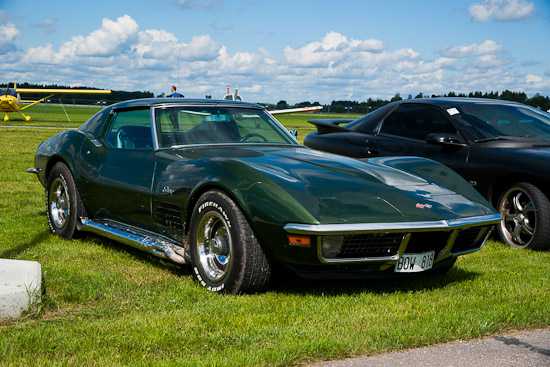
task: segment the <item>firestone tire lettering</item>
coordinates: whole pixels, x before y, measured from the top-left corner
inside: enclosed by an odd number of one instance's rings
[[[267,285],[271,276],[271,268],[267,258],[247,220],[240,209],[231,198],[221,191],[217,190],[211,190],[202,195],[196,204],[191,216],[190,229],[190,248],[193,273],[200,285],[213,292],[223,292],[231,294],[252,293],[263,290]]]

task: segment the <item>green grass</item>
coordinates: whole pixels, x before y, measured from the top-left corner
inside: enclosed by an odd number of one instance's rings
[[[461,257],[454,268],[446,275],[434,277],[415,277],[407,280],[325,281],[305,281],[289,276],[277,280],[266,293],[257,295],[227,296],[209,293],[194,281],[189,267],[176,265],[115,242],[90,235],[69,242],[50,234],[45,215],[43,189],[33,175],[25,173],[25,169],[33,166],[33,155],[38,143],[54,134],[53,130],[0,128],[0,258],[35,260],[42,264],[44,286],[41,312],[30,313],[19,319],[0,322],[0,365],[19,366],[46,366],[67,365],[90,366],[134,365],[201,366],[284,366],[301,365],[317,361],[381,353],[449,341],[469,339],[520,329],[546,328],[550,326],[550,253],[512,249],[492,240],[479,252]],[[306,118],[281,118],[286,126],[301,128]]]

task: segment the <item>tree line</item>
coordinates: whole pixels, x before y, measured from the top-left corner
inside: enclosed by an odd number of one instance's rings
[[[396,94],[390,100],[376,99],[369,98],[367,101],[362,102],[347,100],[336,100],[328,104],[323,105],[318,102],[301,102],[294,105],[290,105],[284,100],[280,101],[276,104],[269,104],[261,103],[270,109],[280,109],[304,107],[315,106],[323,106],[322,113],[345,113],[366,114],[375,110],[391,102],[403,100],[400,94]],[[484,98],[495,99],[518,102],[546,111],[550,110],[550,98],[547,96],[543,96],[538,93],[534,97],[529,97],[523,92],[515,92],[508,90],[501,92],[484,92],[479,91],[466,94],[462,93],[449,92],[449,94],[425,96],[422,92],[415,96],[409,95],[406,99],[421,98],[453,97],[474,98]]]
[[[90,94],[66,94],[60,93],[51,98],[51,103],[59,103],[60,99],[64,103],[71,103],[75,102],[78,104],[95,105],[99,102],[108,105],[116,102],[133,99],[146,98],[151,98],[155,96],[152,92],[144,91],[111,91],[111,93],[102,95]],[[96,89],[98,88],[82,87],[70,87],[53,84],[49,85],[38,85],[25,82],[26,83],[18,83],[17,88],[50,89]],[[22,99],[36,100],[44,97],[44,93],[25,93],[22,97]]]
[[[316,106],[324,106],[321,112],[328,113],[346,113],[365,114],[373,111],[391,102],[395,101],[404,100],[398,92],[390,100],[376,99],[370,98],[362,102],[347,100],[335,100],[328,104],[322,104],[318,102],[313,102],[305,101],[292,105],[283,100],[275,104],[269,103],[258,103],[265,106],[269,109],[283,109]],[[485,98],[496,99],[518,102],[538,108],[545,111],[550,110],[550,98],[542,95],[538,93],[532,97],[528,97],[525,92],[515,92],[508,90],[501,92],[480,92],[482,91],[471,92],[467,94],[451,92],[447,94],[426,96],[422,93],[417,94],[415,97],[408,95],[407,99],[420,98],[451,97]],[[154,97],[154,93],[147,91],[122,91],[118,90],[106,95],[82,94],[77,95],[60,93],[52,98],[51,102],[54,103],[61,101],[66,104],[70,103],[96,105],[99,103],[106,105],[121,101],[142,98],[150,98]],[[72,87],[60,86],[55,84],[47,85],[39,85],[25,82],[17,85],[17,87],[43,89],[49,88],[76,89],[96,89],[88,87]],[[39,99],[44,97],[44,94],[25,93],[24,99]]]

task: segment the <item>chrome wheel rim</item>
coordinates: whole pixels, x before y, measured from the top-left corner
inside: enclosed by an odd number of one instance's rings
[[[197,230],[197,247],[200,264],[205,273],[206,277],[212,281],[217,282],[222,280],[227,274],[231,258],[231,252],[232,246],[230,234],[228,229],[229,227],[225,219],[217,212],[212,211],[205,214],[199,222]]]
[[[54,225],[59,229],[63,228],[66,224],[69,213],[70,208],[68,192],[66,188],[65,183],[60,178],[56,178],[52,183],[50,188],[49,195],[49,208],[50,216]]]
[[[528,246],[534,235],[535,231],[537,218],[535,205],[531,197],[525,191],[518,188],[512,188],[505,193],[500,204],[499,213],[503,218],[500,225],[506,241],[510,246],[523,248]]]

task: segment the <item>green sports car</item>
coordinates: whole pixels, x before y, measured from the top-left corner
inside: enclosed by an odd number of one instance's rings
[[[487,201],[453,171],[431,160],[414,157],[381,157],[364,162],[307,148],[299,144],[291,134],[261,106],[244,102],[176,99],[142,99],[115,104],[100,111],[76,130],[65,131],[40,144],[36,152],[34,168],[29,169],[45,188],[47,217],[52,233],[70,239],[78,231],[93,232],[182,264],[190,264],[199,283],[209,290],[236,294],[262,291],[268,286],[275,264],[280,264],[301,276],[332,278],[372,276],[406,276],[411,272],[429,271],[435,273],[450,270],[458,256],[480,249],[500,217]]]

